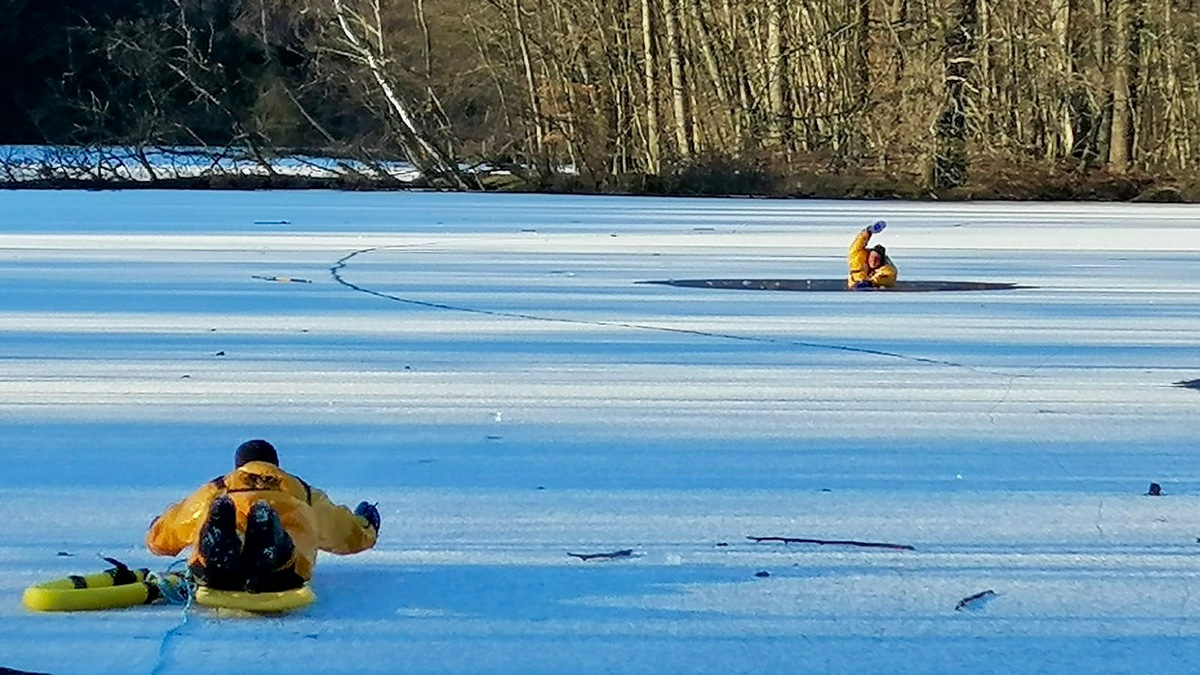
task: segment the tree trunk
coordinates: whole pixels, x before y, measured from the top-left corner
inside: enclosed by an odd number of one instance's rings
[[[423,0],[414,0],[414,13],[421,31],[422,42],[421,44],[424,70],[424,74],[427,79],[432,76],[432,42],[431,38]]]
[[[516,35],[530,106],[529,115],[532,128],[531,133],[533,137],[531,141],[535,157],[542,166],[543,173],[547,172],[544,143],[546,132],[543,119],[541,101],[528,44],[528,36],[525,29],[522,9],[520,0],[513,0],[512,7],[513,24]]]
[[[1112,98],[1112,114],[1108,160],[1111,169],[1122,172],[1128,168],[1130,159],[1132,107],[1130,83],[1132,59],[1132,40],[1131,17],[1133,0],[1112,0],[1113,36],[1113,50],[1110,71]]]
[[[659,131],[656,73],[656,55],[654,41],[653,7],[652,0],[641,0],[642,19],[643,56],[645,99],[646,141],[646,173],[657,176],[661,170],[661,157]]]
[[[946,105],[937,125],[938,154],[935,160],[933,181],[936,188],[960,187],[966,184],[968,167],[967,154],[968,122],[972,110],[970,82],[975,45],[975,33],[978,21],[978,0],[957,0],[957,12],[947,30],[945,58],[945,73]]]
[[[784,55],[783,19],[784,15],[783,6],[784,0],[767,0],[767,30],[766,59],[768,110],[767,143],[771,146],[779,146],[785,142],[785,118],[786,110],[785,83],[786,63]]]
[[[855,72],[857,83],[857,89],[855,96],[860,107],[865,108],[870,98],[871,92],[871,12],[870,8],[871,0],[858,0],[855,58],[857,62]]]
[[[677,154],[684,159],[689,158],[693,153],[693,139],[691,131],[691,121],[683,55],[680,36],[680,21],[678,0],[662,0],[662,8],[665,27],[674,119],[674,124]]]
[[[1071,85],[1073,70],[1072,47],[1069,34],[1070,14],[1070,0],[1052,0],[1051,11],[1051,25],[1054,42],[1054,49],[1052,63],[1055,86],[1051,89],[1052,97],[1050,104],[1054,106],[1056,133],[1050,134],[1046,149],[1047,159],[1056,160],[1069,156],[1073,151],[1075,146],[1074,123],[1071,104]]]
[[[717,128],[718,133],[713,134],[714,139],[720,139],[724,145],[741,140],[737,122],[738,117],[733,113],[728,85],[714,45],[714,37],[702,12],[701,0],[685,0],[688,2],[689,14],[695,28],[697,45],[699,49],[704,69],[716,97],[724,125]]]

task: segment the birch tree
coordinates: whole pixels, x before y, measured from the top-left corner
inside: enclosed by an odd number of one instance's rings
[[[346,5],[349,0],[330,0],[342,40],[340,44],[329,48],[366,68],[367,73],[377,87],[386,105],[386,109],[399,124],[397,138],[409,160],[426,175],[445,180],[458,189],[467,189],[468,185],[455,162],[426,133],[419,125],[409,105],[403,98],[386,70],[388,40],[382,23],[380,0],[368,0],[365,12]]]

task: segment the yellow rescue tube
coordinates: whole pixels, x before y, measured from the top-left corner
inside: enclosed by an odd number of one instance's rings
[[[26,608],[33,611],[75,611],[109,609],[133,606],[153,602],[161,596],[156,583],[147,581],[149,569],[131,569],[122,565],[100,573],[84,576],[74,575],[32,586],[23,591],[22,602]]]
[[[252,593],[244,591],[229,591],[212,589],[202,586],[197,587],[195,591],[195,603],[213,608],[238,610],[255,613],[280,613],[293,611],[312,604],[317,597],[307,584],[299,588],[285,591]]]

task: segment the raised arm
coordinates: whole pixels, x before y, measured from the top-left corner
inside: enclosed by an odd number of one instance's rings
[[[865,254],[868,242],[874,233],[869,229],[864,228],[856,236],[852,242],[849,249],[849,255],[852,257],[856,255],[860,255]]]

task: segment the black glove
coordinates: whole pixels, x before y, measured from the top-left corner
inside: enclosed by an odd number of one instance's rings
[[[354,512],[357,516],[364,518],[371,527],[378,533],[381,523],[381,517],[378,509],[376,505],[363,501],[356,508]]]

